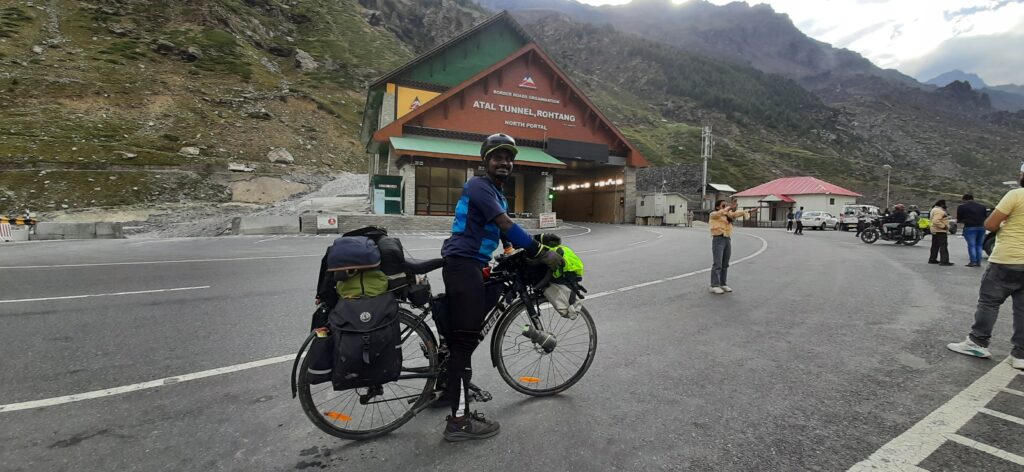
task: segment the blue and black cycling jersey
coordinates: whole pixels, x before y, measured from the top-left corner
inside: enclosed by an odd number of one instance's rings
[[[490,261],[493,253],[499,246],[501,231],[494,221],[497,216],[507,212],[507,202],[500,187],[496,186],[489,178],[477,176],[472,178],[464,185],[462,195],[456,207],[455,217],[452,227],[452,236],[444,242],[441,253],[443,257],[461,257],[474,258],[484,266]]]

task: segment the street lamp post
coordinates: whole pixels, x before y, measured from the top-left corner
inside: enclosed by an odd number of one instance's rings
[[[886,164],[882,167],[887,170],[887,176],[886,199],[886,204],[885,208],[887,209],[889,208],[890,192],[890,181],[892,166],[888,164]]]

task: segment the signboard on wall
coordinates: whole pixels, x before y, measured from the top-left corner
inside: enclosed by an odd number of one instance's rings
[[[440,95],[440,93],[402,86],[398,86],[396,93],[396,118],[400,118],[409,113],[415,110],[424,104]]]
[[[317,215],[317,230],[330,229],[338,229],[338,221],[336,216],[332,215]]]
[[[607,155],[624,152],[624,144],[602,117],[562,79],[554,68],[535,57],[531,60],[527,54],[502,66],[499,70],[474,82],[446,99],[446,104],[431,102],[426,110],[407,124],[413,126],[488,135],[499,131],[511,134],[517,139],[546,141],[551,138],[561,139],[566,145],[564,151],[572,157],[599,162],[607,161]],[[400,113],[411,106],[412,97],[405,97],[398,106]],[[581,146],[584,142],[594,146]]]
[[[557,225],[557,218],[555,212],[548,213],[539,213],[539,229],[555,228]]]

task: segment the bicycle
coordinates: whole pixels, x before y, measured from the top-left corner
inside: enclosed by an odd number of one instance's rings
[[[485,316],[481,331],[482,339],[494,328],[490,346],[492,365],[507,384],[518,392],[533,396],[549,396],[565,391],[580,380],[592,364],[597,348],[596,326],[588,310],[581,303],[574,319],[560,314],[546,300],[542,292],[552,278],[549,270],[537,283],[532,283],[531,266],[522,250],[509,255],[498,256],[491,270],[488,283],[499,286],[500,292],[494,305]],[[336,437],[353,440],[371,439],[391,432],[440,399],[446,379],[447,347],[442,335],[440,342],[427,322],[432,313],[430,303],[417,306],[404,299],[400,304],[399,322],[401,326],[402,373],[395,382],[373,387],[334,391],[331,383],[310,385],[306,379],[309,359],[304,354],[313,337],[308,337],[296,356],[291,375],[293,397],[297,396],[307,417],[321,430]],[[423,275],[442,266],[444,260],[437,259],[425,262],[408,264],[409,273]],[[470,383],[470,388],[478,401],[489,401],[490,394]]]

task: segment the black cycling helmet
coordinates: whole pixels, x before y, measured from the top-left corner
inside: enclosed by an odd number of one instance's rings
[[[509,150],[512,156],[512,160],[514,160],[518,150],[514,139],[510,136],[500,133],[489,135],[482,144],[480,153],[481,159],[485,160],[490,153],[497,149],[505,149]]]

